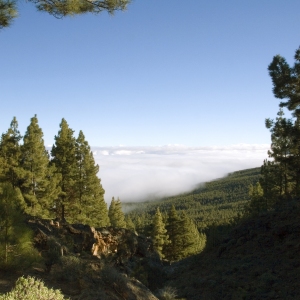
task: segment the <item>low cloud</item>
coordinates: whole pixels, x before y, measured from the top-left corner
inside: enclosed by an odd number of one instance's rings
[[[128,147],[124,146],[112,147],[93,147],[94,158],[100,167],[99,177],[105,190],[105,200],[109,203],[112,197],[120,197],[121,201],[140,201],[148,199],[154,199],[158,197],[173,195],[191,190],[199,183],[222,177],[231,172],[244,169],[261,166],[266,157],[270,146],[265,144],[239,144],[230,146],[216,147],[187,147],[183,145],[170,145],[154,147]]]

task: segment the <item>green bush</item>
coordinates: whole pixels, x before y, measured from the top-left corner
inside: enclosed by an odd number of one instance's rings
[[[33,277],[28,276],[27,278],[21,277],[17,280],[15,287],[12,291],[4,295],[0,295],[0,300],[63,300],[65,299],[59,290],[50,289],[46,287],[42,281]]]

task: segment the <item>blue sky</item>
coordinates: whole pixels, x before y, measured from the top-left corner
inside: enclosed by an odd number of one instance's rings
[[[278,102],[272,95],[272,85],[266,69],[273,56],[279,53],[291,62],[296,48],[300,45],[299,33],[300,23],[300,2],[295,0],[283,1],[231,1],[211,1],[191,0],[184,2],[176,0],[134,0],[126,12],[119,12],[113,17],[105,13],[98,15],[87,15],[59,20],[44,13],[37,12],[33,5],[24,1],[19,3],[20,15],[11,28],[0,31],[0,58],[1,112],[0,127],[2,132],[6,131],[13,116],[17,117],[21,132],[25,132],[31,117],[36,113],[45,135],[45,144],[50,145],[58,131],[61,118],[65,118],[76,135],[81,128],[91,146],[113,146],[117,145],[140,146],[175,144],[194,146],[228,145],[241,143],[258,144],[270,143],[270,134],[264,127],[264,118],[276,116]]]
[[[296,0],[207,1],[197,0],[182,1],[176,0],[134,0],[126,12],[117,12],[113,17],[105,13],[98,15],[86,15],[58,20],[44,13],[37,12],[33,5],[24,1],[19,2],[20,16],[11,27],[0,32],[0,89],[1,113],[0,124],[1,132],[5,132],[14,116],[18,118],[20,130],[24,134],[32,115],[37,114],[46,145],[52,145],[61,120],[65,118],[76,135],[81,129],[95,152],[95,158],[100,166],[100,173],[107,197],[118,196],[122,199],[130,200],[134,189],[135,199],[140,199],[146,195],[158,195],[176,193],[190,188],[199,182],[218,177],[235,170],[259,166],[267,156],[270,134],[263,124],[266,117],[276,118],[279,101],[272,96],[272,85],[267,69],[274,55],[280,54],[293,64],[293,54],[300,44],[300,2]]]

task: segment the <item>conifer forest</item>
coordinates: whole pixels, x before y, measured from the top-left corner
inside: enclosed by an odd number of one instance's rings
[[[201,285],[198,272],[193,273],[198,263],[204,263],[205,257],[217,253],[214,259],[217,266],[219,257],[227,257],[235,245],[242,247],[252,234],[254,240],[260,227],[255,225],[264,218],[268,219],[269,227],[275,226],[272,222],[288,207],[293,206],[292,212],[298,210],[300,195],[300,48],[295,51],[294,65],[289,65],[284,57],[277,54],[267,68],[273,84],[274,97],[280,100],[278,114],[265,120],[265,126],[271,136],[271,144],[267,159],[263,161],[261,167],[233,172],[222,178],[200,184],[196,189],[179,195],[146,202],[123,202],[113,197],[108,206],[104,199],[105,190],[98,175],[99,167],[95,162],[91,148],[82,131],[76,137],[66,120],[62,118],[51,151],[44,146],[43,131],[39,124],[37,114],[32,117],[25,133],[19,132],[17,117],[13,117],[8,129],[2,133],[0,144],[0,270],[1,278],[13,276],[15,284],[10,293],[0,286],[0,299],[28,299],[26,295],[17,298],[18,290],[29,289],[33,296],[39,288],[45,294],[32,299],[127,299],[298,299],[299,286],[294,282],[294,292],[276,289],[277,271],[275,262],[272,270],[256,276],[265,284],[257,288],[258,284],[241,285],[232,289],[231,297],[219,289],[227,279],[206,275],[202,278],[215,278],[207,281],[200,297],[196,286]],[[77,247],[78,241],[59,232],[63,225],[65,232],[75,235],[84,232],[82,239],[87,243],[89,234],[93,234],[92,251]],[[139,293],[126,289],[137,279],[146,288],[138,290],[143,296],[134,298],[131,293]],[[62,293],[51,288],[59,284],[53,278],[54,269],[64,284]],[[287,222],[284,230],[273,234],[283,241],[285,237],[289,238],[289,226]],[[250,259],[235,267],[248,269],[251,274],[254,264]],[[181,275],[176,273],[176,268],[180,269],[187,288],[181,287],[178,281]],[[238,257],[242,260],[246,252],[241,253],[236,250],[230,257]],[[299,269],[299,262],[290,254],[294,266],[289,270]],[[265,240],[270,238],[267,234],[268,227],[264,227]],[[228,285],[228,292],[235,283],[233,279]],[[77,293],[65,288],[73,285]],[[275,242],[270,251],[281,246]],[[242,237],[238,235],[239,230],[247,232]],[[290,118],[285,118],[285,112],[292,113]],[[151,250],[153,262],[146,253]],[[99,285],[91,289],[93,280]],[[291,227],[299,229],[299,223],[295,224]],[[45,248],[39,248],[41,239]],[[295,241],[289,240],[292,248]],[[249,223],[255,224],[248,230]],[[126,236],[126,242],[119,236]],[[154,298],[149,297],[150,289]],[[94,290],[95,294],[85,294]],[[297,244],[299,249],[299,234]]]

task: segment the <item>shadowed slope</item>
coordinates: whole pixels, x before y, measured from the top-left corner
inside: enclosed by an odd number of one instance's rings
[[[298,299],[300,292],[300,259],[299,255],[300,243],[300,203],[297,201],[278,206],[275,210],[250,219],[244,220],[215,248],[209,249],[198,255],[187,259],[173,265],[173,270],[170,274],[168,284],[177,288],[179,296],[190,300],[199,299]]]

